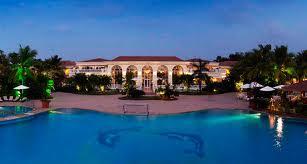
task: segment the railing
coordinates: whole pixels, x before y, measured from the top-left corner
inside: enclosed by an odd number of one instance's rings
[[[147,104],[124,104],[123,107],[123,113],[126,114],[133,114],[144,115],[149,116],[149,105]]]
[[[76,70],[76,74],[78,71],[78,73],[82,73],[95,72],[105,72],[103,70],[97,69],[83,69],[79,70]]]

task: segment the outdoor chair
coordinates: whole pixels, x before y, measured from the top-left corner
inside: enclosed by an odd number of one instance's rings
[[[8,96],[3,96],[3,101],[8,101]]]
[[[2,97],[0,97],[0,102],[3,102]]]
[[[25,102],[27,99],[27,97],[24,97],[18,101],[22,102]]]
[[[13,96],[9,96],[8,101],[13,101]]]
[[[19,100],[21,98],[18,96],[14,98],[13,101],[15,102]]]

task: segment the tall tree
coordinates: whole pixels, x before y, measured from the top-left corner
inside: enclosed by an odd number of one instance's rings
[[[297,78],[300,82],[304,80],[303,79],[307,77],[307,50],[305,50],[303,51],[298,53],[298,54],[295,58],[295,73]]]
[[[273,53],[271,63],[272,61],[273,66],[273,70],[274,76],[276,83],[281,84],[283,84],[288,80],[294,75],[294,60],[293,62],[294,55],[288,52],[288,48],[287,47],[282,45],[283,46],[276,46]]]
[[[199,91],[203,90],[202,89],[202,84],[204,80],[207,83],[210,79],[210,77],[204,72],[208,70],[205,66],[206,66],[207,62],[201,59],[195,59],[192,64],[194,69],[193,76],[197,81],[199,87]]]
[[[31,69],[32,65],[33,67],[33,62],[36,56],[37,56],[37,52],[36,50],[32,50],[29,46],[24,47],[20,46],[18,53],[10,53],[9,55],[9,59],[12,65],[13,65],[12,68],[15,73],[15,79],[17,82],[21,82],[23,85],[23,83],[27,78],[32,76]]]
[[[272,73],[272,65],[270,61],[271,59],[272,54],[271,45],[266,45],[264,46],[262,45],[257,46],[259,47],[258,49],[254,49],[250,52],[246,53],[246,55],[244,59],[239,62],[238,66],[241,72],[241,78],[244,79],[249,82],[256,81],[260,83],[266,84],[270,82],[272,78],[273,74]]]

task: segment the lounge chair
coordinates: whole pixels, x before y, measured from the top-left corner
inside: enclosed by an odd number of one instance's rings
[[[3,96],[3,101],[8,101],[8,97],[7,96]]]
[[[18,101],[22,102],[25,102],[27,99],[27,97],[24,97]]]
[[[18,96],[14,98],[13,101],[15,102],[19,100],[21,98]]]
[[[0,97],[0,102],[3,102],[2,97]]]
[[[13,96],[9,96],[8,101],[13,101],[14,97]]]

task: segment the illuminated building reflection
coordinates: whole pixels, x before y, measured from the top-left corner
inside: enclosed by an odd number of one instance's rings
[[[283,135],[283,121],[281,117],[278,117],[277,121],[276,130],[275,146],[278,148],[280,148],[282,146],[281,143]]]

